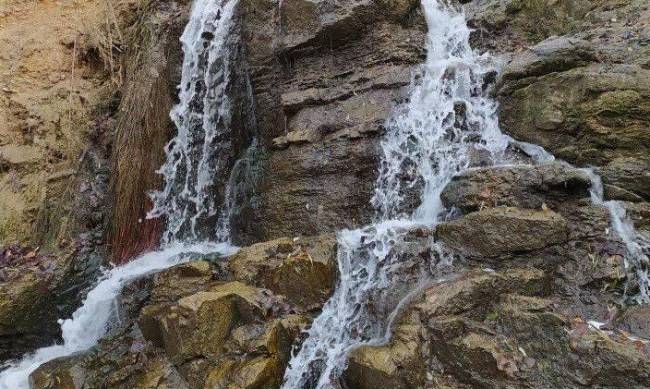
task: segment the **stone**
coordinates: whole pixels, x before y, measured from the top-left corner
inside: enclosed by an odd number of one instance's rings
[[[489,305],[496,295],[517,291],[530,294],[542,294],[547,289],[543,272],[532,269],[515,269],[511,272],[494,273],[479,270],[467,272],[457,277],[430,287],[406,309],[397,323],[390,342],[384,346],[362,346],[352,352],[344,377],[346,384],[353,388],[375,388],[379,387],[402,388],[411,388],[424,387],[432,372],[430,366],[431,357],[441,345],[435,342],[434,336],[429,332],[441,330],[432,320],[437,317],[444,317],[469,312],[475,320],[484,317],[487,312],[484,308]],[[462,343],[468,348],[467,355],[477,354],[476,350],[487,347],[489,355],[495,350],[494,342],[488,338],[470,334]],[[435,376],[442,381],[448,374]],[[486,365],[482,362],[477,362],[482,369]],[[446,325],[453,328],[454,324],[449,321]],[[459,353],[453,358],[462,358]],[[469,360],[478,358],[469,355]]]
[[[646,202],[624,202],[622,203],[626,211],[626,215],[632,222],[636,230],[646,234],[650,233],[650,203]]]
[[[86,375],[86,371],[78,365],[78,359],[72,359],[56,359],[41,366],[30,375],[30,384],[33,389],[82,389]]]
[[[609,66],[595,64],[560,72],[553,72],[535,77],[505,82],[499,91],[501,104],[499,113],[503,128],[517,139],[540,145],[560,158],[578,165],[604,165],[619,157],[646,156],[649,142],[647,130],[649,124],[644,113],[649,112],[648,99],[650,92],[650,71],[625,65]],[[552,122],[547,119],[550,113],[562,118]]]
[[[241,250],[229,259],[228,266],[235,279],[269,289],[277,295],[285,296],[290,303],[300,307],[309,309],[321,306],[329,298],[335,286],[337,266],[336,261],[336,241],[333,235],[323,235],[314,237],[303,237],[296,239],[283,238],[250,246]]]
[[[612,37],[632,27],[628,24],[604,27],[594,20],[601,32],[581,33],[574,36],[553,37],[513,54],[503,71],[496,90],[500,104],[499,115],[502,128],[516,139],[540,145],[559,158],[579,166],[599,166],[608,197],[628,200],[639,200],[636,196],[647,199],[648,148],[650,144],[648,135],[650,106],[650,72],[640,58],[648,49],[644,46],[639,50],[625,50],[631,43]],[[623,7],[637,8],[641,3],[633,1]]]
[[[419,328],[415,325],[401,325],[393,335],[389,344],[381,347],[369,346],[363,346],[353,351],[349,357],[348,366],[344,376],[344,380],[348,387],[362,389],[385,388],[393,388],[397,389],[421,387],[426,383],[427,360],[421,356],[421,348],[425,347],[421,342],[419,335]]]
[[[153,276],[153,286],[150,301],[153,303],[174,302],[181,298],[203,290],[214,283],[213,276],[213,269],[209,262],[204,260],[196,260],[167,269]]]
[[[251,389],[273,387],[277,387],[281,384],[284,366],[277,358],[258,357],[250,360],[239,362],[230,360],[218,366],[210,372],[206,379],[205,388],[224,389]]]
[[[569,203],[573,203],[589,197],[589,190],[591,183],[589,176],[583,171],[558,163],[536,166],[528,165],[473,169],[454,177],[441,193],[441,199],[446,207],[456,207],[465,213],[476,211],[485,207],[505,206],[532,209],[539,209],[545,204],[553,209],[562,208]]]
[[[275,387],[280,385],[287,362],[290,354],[291,340],[288,333],[280,321],[271,321],[257,330],[245,325],[233,331],[232,336],[233,340],[237,345],[237,349],[244,353],[242,357],[229,357],[215,367],[207,374],[204,388],[229,388],[233,389],[244,388]]]
[[[190,387],[165,357],[151,350],[123,354],[113,349],[107,353],[85,354],[53,360],[42,365],[29,377],[32,389],[66,389],[103,388],[107,387],[123,389],[189,389]],[[140,358],[133,358],[136,354]],[[115,342],[111,346],[116,347]]]
[[[635,336],[648,340],[650,340],[650,308],[646,306],[633,306],[626,309],[623,313],[621,317],[616,320],[616,327],[625,331]]]
[[[600,169],[599,172],[601,174],[603,181],[610,185],[616,186],[620,188],[624,188],[638,197],[647,201],[650,200],[650,159],[646,158],[621,157],[615,159]]]
[[[515,50],[521,46],[532,45],[552,36],[560,36],[578,28],[588,20],[587,13],[596,7],[597,2],[586,0],[574,0],[570,2],[556,3],[551,0],[529,0],[525,1],[513,0],[502,1],[498,0],[485,0],[481,1],[461,2],[468,3],[464,7],[467,14],[470,26],[476,29],[476,33],[472,36],[472,44],[484,49],[497,50],[501,52],[507,52]]]
[[[292,342],[311,321],[311,316],[290,313],[270,291],[234,281],[227,282],[215,280],[213,270],[220,265],[198,260],[173,267],[151,277],[127,285],[120,300],[122,320],[96,347],[69,357],[54,360],[40,367],[32,376],[35,389],[56,388],[64,389],[99,388],[139,389],[240,388],[275,387],[280,384],[289,357]],[[271,245],[284,255],[292,253],[293,245],[285,241]],[[314,255],[318,258],[318,250],[309,245]],[[228,273],[224,276],[231,279],[233,274]]]
[[[434,383],[435,387],[577,387],[587,385],[607,387],[643,387],[649,376],[645,369],[650,361],[650,355],[632,340],[594,329],[579,317],[570,319],[554,311],[556,297],[552,293],[543,271],[530,268],[510,268],[503,271],[489,271],[474,269],[432,285],[405,309],[395,324],[393,337],[387,345],[376,347],[365,346],[353,352],[344,377],[350,387],[383,387],[412,388]],[[418,381],[408,380],[420,376]]]
[[[237,282],[232,282],[213,286],[208,289],[180,299],[177,304],[169,306],[149,306],[144,308],[139,319],[140,327],[145,338],[164,348],[168,356],[174,361],[184,361],[200,356],[217,356],[221,354],[225,343],[232,329],[239,323],[245,323],[263,319],[264,315],[260,292],[256,288]]]
[[[468,214],[458,220],[437,225],[436,235],[445,245],[466,255],[484,257],[494,257],[538,250],[567,241],[569,232],[567,222],[562,216],[552,211],[539,211],[514,208],[491,208]]]
[[[330,233],[342,228],[356,228],[368,223],[374,214],[370,204],[376,177],[379,138],[390,112],[406,95],[413,67],[422,62],[424,51],[424,20],[419,14],[419,2],[412,0],[361,1],[348,3],[295,0],[283,2],[279,8],[274,2],[246,1],[243,6],[247,16],[243,23],[244,39],[250,50],[251,81],[256,104],[255,109],[262,144],[269,145],[260,182],[241,231],[241,239],[246,244],[300,234],[311,235]],[[327,60],[322,54],[328,51]],[[268,20],[278,20],[277,25]]]
[[[524,79],[528,77],[534,77],[554,72],[558,72],[584,66],[597,61],[596,51],[587,41],[563,36],[553,36],[526,50],[511,60],[503,71],[501,75],[500,83],[511,79],[515,80]]]

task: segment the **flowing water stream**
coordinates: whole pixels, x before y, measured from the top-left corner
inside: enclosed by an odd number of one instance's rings
[[[222,206],[225,202],[219,188],[226,186],[229,175],[229,166],[232,153],[231,127],[232,117],[232,99],[228,93],[234,68],[233,50],[239,38],[238,34],[234,34],[232,18],[238,0],[197,0],[193,5],[192,14],[181,38],[184,54],[179,96],[179,102],[170,113],[178,131],[176,136],[166,147],[167,160],[159,171],[165,181],[164,190],[153,193],[154,207],[148,217],[166,217],[168,225],[163,237],[163,243],[178,241],[199,241],[213,238],[215,234],[222,240],[229,239],[229,231],[220,228],[229,214],[229,210]]]
[[[150,252],[141,256],[125,265],[106,271],[97,284],[88,294],[81,307],[74,312],[71,318],[60,321],[63,342],[39,349],[16,362],[10,363],[4,371],[0,372],[0,389],[29,389],[29,375],[41,365],[56,358],[67,356],[93,347],[107,332],[111,322],[115,319],[116,311],[115,302],[123,287],[130,282],[145,275],[154,273],[184,262],[192,258],[193,254],[203,254],[220,253],[224,255],[232,254],[236,249],[226,243],[205,243],[193,245],[178,244],[169,245],[160,251]]]
[[[162,249],[144,254],[122,266],[105,271],[96,285],[88,294],[82,304],[69,319],[61,320],[62,343],[39,349],[25,356],[21,360],[8,363],[0,373],[0,389],[29,389],[29,375],[41,365],[56,358],[67,356],[93,347],[105,335],[116,318],[116,300],[124,286],[136,279],[188,261],[197,254],[213,254],[230,255],[238,249],[230,244],[230,219],[238,185],[228,185],[230,175],[227,157],[229,145],[230,113],[230,101],[227,91],[230,79],[230,51],[239,36],[232,34],[232,17],[238,0],[197,0],[193,6],[190,19],[182,37],[184,58],[178,105],[170,113],[179,131],[166,148],[167,160],[160,170],[166,182],[163,190],[153,195],[155,206],[150,217],[166,217],[167,228],[162,238]],[[220,184],[217,176],[221,176],[228,187],[220,203],[213,187]],[[232,171],[238,178],[242,173],[240,167]]]
[[[496,112],[496,105],[484,88],[486,78],[495,74],[490,57],[477,54],[469,45],[469,30],[462,15],[433,0],[424,0],[423,5],[429,30],[427,40],[427,59],[412,81],[409,101],[397,109],[387,123],[387,133],[381,144],[382,154],[373,202],[376,212],[375,223],[359,230],[346,230],[338,233],[340,282],[336,291],[314,322],[301,349],[293,358],[285,375],[284,389],[338,387],[337,381],[345,366],[348,352],[362,344],[379,344],[388,339],[395,310],[404,298],[411,295],[416,286],[426,284],[436,267],[448,260],[443,248],[432,242],[431,249],[438,254],[431,263],[418,259],[405,260],[398,251],[408,231],[418,226],[432,227],[447,215],[439,195],[451,178],[469,167],[475,157],[499,162],[509,144],[509,138],[500,132]],[[415,195],[419,206],[413,211],[408,205]]]
[[[443,0],[421,0],[428,27],[426,62],[413,78],[409,101],[397,109],[387,123],[387,133],[381,145],[383,153],[373,203],[377,211],[374,224],[361,229],[341,231],[338,235],[340,280],[337,289],[309,330],[307,337],[285,373],[283,389],[321,389],[342,387],[338,380],[346,366],[348,353],[361,345],[381,345],[389,340],[392,321],[403,304],[435,274],[435,267],[450,260],[444,249],[432,242],[433,264],[419,259],[405,261],[398,251],[408,230],[418,226],[433,227],[447,215],[440,198],[441,192],[452,177],[470,167],[474,158],[493,164],[511,163],[504,153],[510,144],[530,155],[534,163],[548,163],[555,158],[538,146],[515,141],[501,132],[498,123],[495,103],[484,88],[489,75],[493,75],[495,67],[490,56],[477,54],[469,45],[470,32],[462,13],[456,11]],[[603,202],[602,190],[598,190],[600,179],[592,173],[594,190],[593,201],[609,208],[614,229],[628,249],[627,260],[636,271],[641,291],[639,299],[647,302],[648,294],[647,256],[643,253],[650,245],[643,245],[618,202]],[[408,205],[415,193],[419,206],[410,212]]]
[[[650,280],[649,276],[650,266],[650,239],[637,233],[631,220],[627,218],[626,211],[622,204],[617,201],[605,201],[602,180],[591,168],[582,169],[590,176],[592,184],[591,193],[592,204],[604,206],[608,211],[613,229],[616,234],[621,240],[626,248],[627,254],[624,259],[625,261],[625,268],[635,276],[635,281],[639,290],[638,294],[631,297],[638,303],[646,304],[650,302]]]
[[[450,254],[434,242],[430,241],[431,261],[405,258],[399,251],[409,232],[416,227],[432,228],[448,215],[439,195],[451,178],[469,168],[478,160],[490,164],[508,163],[505,150],[512,144],[531,156],[536,164],[551,161],[553,157],[537,146],[514,141],[499,130],[495,104],[485,87],[493,77],[496,67],[491,56],[477,54],[469,45],[469,29],[462,14],[449,7],[444,0],[421,0],[428,27],[427,60],[414,75],[409,101],[398,107],[386,124],[387,132],[381,144],[382,156],[372,204],[377,209],[373,224],[361,229],[339,231],[338,238],[339,285],[308,332],[308,337],[292,360],[285,374],[283,387],[289,389],[337,387],[351,350],[364,344],[379,345],[389,340],[392,322],[402,306],[434,277],[437,268],[450,262]],[[42,348],[20,360],[8,364],[0,374],[0,389],[25,389],[29,387],[29,374],[44,362],[91,348],[105,335],[115,315],[115,301],[124,285],[140,277],[189,260],[192,253],[229,255],[237,249],[230,244],[230,220],[242,188],[239,182],[246,174],[247,156],[229,169],[231,102],[227,91],[232,71],[230,49],[239,37],[232,33],[232,17],[238,0],[196,0],[182,39],[185,54],[178,104],[171,114],[179,132],[166,148],[167,160],[160,170],[165,180],[164,190],[153,194],[154,208],[149,217],[166,217],[168,226],[162,239],[162,250],[142,255],[126,265],[107,270],[72,317],[61,321],[63,343]],[[589,169],[593,182],[592,201],[609,209],[614,230],[627,247],[626,263],[636,272],[640,290],[639,301],[648,302],[648,242],[637,235],[619,203],[603,200],[600,178]],[[219,197],[217,186],[227,187]]]

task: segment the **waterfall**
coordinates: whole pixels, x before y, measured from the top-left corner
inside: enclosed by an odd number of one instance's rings
[[[386,124],[387,132],[381,144],[382,157],[372,203],[377,212],[373,225],[357,230],[345,230],[338,233],[338,261],[340,280],[336,290],[308,331],[307,338],[285,372],[283,389],[314,388],[319,389],[342,387],[338,381],[345,368],[349,352],[362,345],[381,345],[389,341],[391,325],[401,306],[435,275],[436,267],[449,262],[449,254],[434,242],[430,244],[434,259],[428,263],[421,259],[405,259],[398,252],[407,230],[418,226],[433,227],[447,215],[439,196],[451,178],[467,169],[476,157],[493,164],[510,162],[504,152],[510,144],[528,154],[534,163],[549,163],[555,158],[540,146],[516,141],[500,131],[496,113],[496,103],[489,97],[485,87],[488,75],[495,71],[489,56],[475,53],[469,43],[470,32],[463,15],[441,0],[421,0],[428,27],[426,62],[412,80],[409,101],[396,109]],[[615,231],[628,248],[626,263],[632,262],[640,287],[639,301],[648,301],[648,258],[646,253],[650,247],[637,236],[621,205],[615,201],[603,202],[601,185],[600,194],[591,196],[595,204],[602,204],[608,208]],[[420,205],[412,212],[407,205],[415,194]],[[592,174],[595,189],[591,193],[597,192],[600,178]]]
[[[173,244],[160,251],[149,252],[122,266],[106,271],[99,282],[88,294],[81,307],[76,310],[70,319],[60,320],[63,343],[37,349],[34,353],[26,355],[22,360],[8,364],[0,374],[0,389],[29,389],[29,375],[41,365],[56,358],[64,357],[86,350],[95,345],[106,334],[115,315],[115,300],[119,295],[124,285],[138,278],[187,261],[195,254],[201,254],[220,253],[224,255],[232,254],[236,249],[226,244],[213,244],[203,243],[195,245]]]
[[[122,266],[106,270],[70,319],[60,320],[63,342],[39,349],[18,361],[8,362],[0,373],[0,389],[29,389],[29,375],[43,363],[89,349],[105,336],[115,318],[116,299],[125,285],[138,278],[190,260],[194,254],[218,253],[222,255],[230,255],[238,249],[230,244],[230,222],[239,192],[238,185],[232,181],[238,179],[246,162],[237,163],[231,174],[229,166],[232,155],[230,140],[230,100],[227,92],[230,81],[230,49],[238,37],[232,34],[232,19],[237,0],[197,0],[193,6],[190,19],[182,36],[184,58],[178,105],[170,112],[179,134],[166,146],[167,160],[160,170],[165,180],[164,189],[152,195],[155,205],[150,217],[165,216],[167,221],[167,228],[162,238],[162,250],[147,253]],[[215,187],[222,185],[229,187],[218,197]]]
[[[217,234],[222,240],[229,236],[215,230],[216,226],[224,224],[218,220],[227,216],[228,210],[223,207],[225,194],[219,190],[227,184],[229,167],[233,158],[234,151],[231,137],[232,101],[228,93],[232,80],[234,47],[239,37],[231,31],[235,25],[231,21],[238,0],[225,0],[217,1],[197,0],[193,6],[192,15],[181,38],[184,54],[179,96],[179,102],[172,110],[171,117],[179,131],[165,148],[167,159],[158,172],[163,175],[165,183],[163,190],[151,194],[154,206],[147,218],[166,217],[167,229],[163,236],[163,243],[167,244],[179,240],[200,241],[213,238]]]
[[[414,228],[433,228],[449,214],[440,200],[440,193],[453,177],[471,167],[479,159],[484,163],[506,162],[505,150],[513,144],[531,156],[536,164],[551,161],[554,157],[538,146],[515,141],[500,132],[494,103],[486,89],[495,71],[491,56],[477,54],[469,44],[470,31],[463,16],[441,0],[421,0],[428,27],[426,60],[413,77],[408,101],[398,107],[387,121],[385,138],[381,142],[382,154],[372,204],[376,210],[373,224],[360,229],[340,231],[337,236],[340,279],[336,290],[308,331],[308,336],[285,372],[283,387],[291,389],[339,387],[337,381],[345,368],[349,352],[362,345],[382,345],[389,340],[392,323],[403,306],[430,282],[437,272],[451,261],[451,255],[434,241],[429,241],[431,260],[400,255],[400,248]],[[233,47],[239,38],[233,31],[233,16],[238,0],[196,0],[182,39],[184,56],[178,104],[170,114],[179,132],[164,149],[168,158],[159,171],[165,182],[163,189],[152,194],[154,205],[149,217],[166,217],[167,228],[162,238],[162,249],[142,255],[126,265],[107,270],[71,318],[60,321],[64,342],[39,349],[20,360],[8,363],[0,373],[0,389],[25,389],[29,387],[29,375],[43,363],[92,348],[106,334],[115,315],[115,300],[125,285],[138,278],[190,260],[192,253],[230,255],[237,249],[230,244],[231,221],[247,189],[245,183],[254,153],[255,143],[243,158],[235,163],[236,151],[232,142],[233,102],[229,93],[232,89]],[[648,302],[648,243],[636,234],[620,203],[604,200],[599,177],[589,170],[593,182],[592,201],[609,209],[613,228],[627,248],[626,265],[636,273],[640,291],[638,300]]]
[[[632,274],[634,277],[640,292],[632,298],[638,303],[650,303],[650,279],[649,275],[650,267],[650,239],[644,237],[637,233],[631,220],[627,217],[625,208],[617,201],[605,201],[602,180],[591,168],[582,169],[591,178],[592,186],[590,191],[592,203],[596,205],[603,205],[608,211],[612,226],[616,235],[620,238],[626,249],[626,253],[624,265],[627,271]]]
[[[469,30],[462,15],[433,0],[424,0],[423,4],[428,28],[426,61],[413,80],[409,100],[396,110],[386,124],[387,133],[381,143],[382,157],[372,203],[377,211],[373,225],[357,230],[343,230],[338,235],[338,265],[341,279],[335,292],[314,322],[299,352],[293,357],[285,374],[283,387],[289,389],[338,387],[336,382],[345,367],[348,353],[361,344],[383,344],[390,336],[390,324],[401,302],[429,280],[436,267],[449,261],[444,249],[431,242],[435,260],[429,263],[421,258],[403,258],[397,251],[407,232],[416,226],[433,227],[447,215],[439,195],[452,177],[471,166],[473,158],[479,156],[496,161],[501,159],[509,143],[509,138],[499,131],[495,102],[489,98],[484,86],[488,76],[495,72],[488,56],[477,55],[469,45]],[[411,212],[407,205],[412,196],[419,198],[419,206]]]

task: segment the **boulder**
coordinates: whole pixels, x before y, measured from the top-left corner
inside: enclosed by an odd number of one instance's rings
[[[213,274],[214,270],[210,262],[203,260],[197,260],[176,266],[158,273],[153,276],[153,283],[149,303],[156,303],[175,302],[181,298],[198,292],[206,289],[214,283]]]
[[[540,145],[560,158],[578,165],[604,165],[620,157],[647,156],[650,140],[647,129],[650,125],[647,119],[650,108],[650,71],[637,67],[622,65],[593,65],[516,80],[505,81],[499,91],[500,110],[499,115],[504,130],[513,135],[516,139]]]
[[[479,318],[485,315],[485,308],[497,294],[518,291],[523,293],[538,294],[545,293],[547,283],[543,272],[533,269],[516,269],[511,272],[498,273],[481,271],[471,271],[453,279],[428,288],[421,297],[416,299],[404,313],[395,328],[390,342],[384,346],[362,346],[351,353],[344,379],[349,388],[375,388],[379,387],[402,388],[413,388],[424,387],[426,382],[432,379],[430,367],[432,351],[440,346],[431,339],[429,318],[470,312],[475,317]],[[434,373],[436,382],[443,382],[453,387],[463,387],[447,375]]]
[[[626,216],[633,222],[635,229],[639,232],[645,233],[646,235],[650,234],[650,202],[624,202],[622,203],[626,210]]]
[[[30,387],[37,389],[82,389],[86,376],[86,372],[79,364],[79,358],[70,358],[66,359],[56,359],[44,364],[34,371],[30,377]]]
[[[516,208],[490,208],[469,214],[456,221],[439,224],[436,230],[437,237],[448,247],[458,251],[465,255],[483,257],[495,257],[538,250],[567,241],[569,232],[567,222],[561,215],[549,210],[544,211],[528,210]]]
[[[60,335],[60,327],[57,321],[61,316],[68,315],[73,309],[77,297],[67,292],[71,288],[74,292],[81,282],[72,273],[74,257],[68,253],[56,255],[40,252],[39,248],[31,248],[15,245],[0,247],[0,362],[13,358],[55,341]]]
[[[646,306],[633,306],[626,309],[621,316],[616,321],[616,327],[638,337],[642,338],[646,340],[650,340],[650,307]]]
[[[513,51],[520,47],[537,43],[549,37],[563,35],[582,26],[590,18],[586,17],[587,13],[596,7],[597,2],[586,0],[573,0],[569,2],[556,3],[551,0],[529,0],[525,1],[513,0],[483,0],[481,1],[459,1],[463,3],[467,3],[464,7],[468,17],[470,26],[475,29],[472,39],[473,45],[481,48],[505,52]]]
[[[617,50],[628,47],[630,42],[603,43],[597,39],[587,40],[568,37],[553,37],[514,55],[503,71],[497,89],[500,104],[499,115],[503,129],[517,139],[540,145],[558,157],[580,166],[591,165],[600,166],[604,183],[612,187],[605,193],[618,198],[636,196],[648,199],[648,150],[650,146],[650,136],[647,130],[650,126],[650,72],[645,65],[630,63],[635,62],[631,57],[622,62]],[[616,187],[631,193],[615,193]],[[621,34],[625,35],[625,27],[621,27]],[[603,51],[595,53],[595,47]],[[628,50],[634,56],[636,50]]]
[[[426,381],[427,360],[422,354],[428,345],[420,339],[418,326],[410,324],[403,324],[393,334],[391,341],[388,345],[379,347],[369,346],[363,346],[353,351],[350,355],[347,369],[344,375],[344,380],[348,387],[358,389],[391,388],[399,389],[423,387]]]
[[[235,279],[269,289],[277,295],[282,295],[286,297],[288,302],[299,307],[308,309],[321,306],[331,294],[335,286],[337,266],[336,261],[336,239],[331,235],[323,235],[314,237],[303,237],[295,239],[283,238],[268,242],[260,243],[244,248],[229,259],[228,268]]]
[[[210,287],[205,291],[201,291],[189,296],[181,298],[177,303],[170,306],[161,306],[153,305],[145,307],[142,312],[139,321],[144,338],[165,349],[166,353],[173,361],[180,362],[200,356],[217,356],[224,351],[224,345],[232,330],[240,323],[249,323],[263,318],[264,313],[261,294],[258,289],[238,282],[231,282]]]
[[[290,312],[296,309],[269,291],[235,281],[220,281],[218,277],[232,278],[232,274],[219,269],[219,264],[198,260],[173,267],[153,276],[126,286],[120,309],[121,320],[96,347],[85,352],[48,362],[34,372],[31,378],[34,389],[129,388],[179,389],[201,387],[228,388],[278,387],[289,358],[292,341],[311,323],[311,317]],[[321,258],[316,244],[308,247],[317,258]],[[250,271],[254,264],[248,263]]]
[[[647,3],[643,0],[632,0],[620,2],[605,1],[575,0],[559,3],[552,0],[493,0],[463,1],[468,23],[473,29],[471,40],[473,47],[514,56],[519,56],[526,49],[548,39],[554,39],[585,42],[592,47],[599,60],[614,63],[647,64],[650,48],[643,42],[646,38],[644,13],[647,12]],[[631,19],[626,15],[640,15]],[[567,52],[567,60],[572,57]]]
[[[623,188],[634,195],[623,199],[629,199],[638,201],[642,199],[650,200],[650,158],[619,157],[615,159],[606,165],[602,167],[599,171],[602,177],[603,181],[612,186]]]
[[[495,207],[502,206],[535,209],[539,209],[545,204],[553,208],[563,208],[568,203],[574,203],[589,197],[589,190],[591,183],[589,176],[584,172],[561,163],[554,163],[545,165],[533,166],[528,165],[473,169],[454,177],[442,192],[441,196],[443,203],[446,207],[455,207],[466,213],[476,211],[485,207]]]
[[[158,354],[149,353],[139,354],[142,358],[138,360],[122,356],[122,358],[108,358],[114,365],[105,364],[103,374],[99,367],[106,357],[82,355],[81,357],[73,357],[53,360],[39,367],[30,377],[30,381],[32,389],[74,389],[93,388],[154,389],[190,389],[188,385],[166,358]]]
[[[595,49],[589,42],[580,39],[563,36],[553,36],[526,50],[512,59],[502,73],[500,83],[510,80],[518,80],[571,69],[587,65],[598,60]]]
[[[582,318],[568,318],[554,311],[555,299],[545,274],[538,269],[514,268],[502,271],[472,270],[433,285],[407,307],[395,324],[394,335],[388,345],[376,347],[364,346],[353,352],[344,377],[349,388],[391,387],[400,388],[413,388],[426,386],[459,388],[470,387],[576,387],[587,386],[610,387],[644,387],[649,377],[647,367],[650,362],[650,355],[645,345],[625,337],[599,330],[591,326]]]
[[[287,362],[290,354],[291,340],[281,321],[275,320],[260,326],[259,324],[242,326],[233,331],[231,336],[233,342],[242,356],[228,356],[223,359],[207,374],[204,387],[209,388],[253,389],[263,387],[276,387],[280,385]]]
[[[235,389],[249,389],[279,387],[282,381],[283,373],[286,364],[274,357],[258,357],[251,360],[239,361],[229,360],[218,365],[208,374],[204,388]]]

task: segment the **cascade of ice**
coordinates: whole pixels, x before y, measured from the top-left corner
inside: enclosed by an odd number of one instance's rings
[[[335,383],[344,368],[348,351],[362,344],[383,343],[389,335],[391,321],[402,300],[413,294],[414,285],[421,285],[429,279],[435,263],[427,263],[420,259],[405,259],[396,252],[409,229],[418,226],[434,226],[446,213],[440,199],[440,193],[453,176],[470,166],[472,157],[480,153],[498,161],[508,145],[509,139],[500,132],[496,115],[496,105],[488,96],[484,86],[484,78],[493,71],[488,57],[477,55],[469,45],[469,30],[462,15],[435,0],[424,0],[423,4],[429,30],[427,41],[427,59],[412,83],[409,101],[397,109],[387,123],[387,133],[381,145],[383,152],[373,203],[377,211],[374,223],[364,229],[340,232],[338,236],[340,281],[336,291],[315,320],[301,349],[293,358],[285,375],[284,389],[337,387]],[[431,242],[432,250],[438,253],[436,261],[446,262],[444,251]],[[410,212],[407,205],[412,196],[418,196],[420,206]]]
[[[166,216],[168,227],[162,239],[163,249],[142,255],[125,265],[105,271],[96,285],[88,294],[81,307],[74,312],[71,318],[60,321],[63,342],[39,349],[17,361],[6,364],[0,374],[0,389],[29,389],[29,375],[42,364],[51,360],[85,350],[95,345],[106,334],[115,318],[116,299],[125,285],[138,278],[190,260],[194,254],[217,253],[228,256],[238,249],[230,244],[230,218],[237,199],[237,183],[233,181],[243,174],[241,167],[228,171],[228,160],[219,153],[229,148],[230,105],[227,93],[229,78],[229,51],[234,38],[231,33],[233,15],[237,0],[197,0],[193,6],[191,16],[182,38],[185,55],[179,97],[180,101],[171,114],[179,133],[166,147],[167,161],[160,170],[166,180],[164,189],[154,195],[155,206],[151,216]],[[213,187],[223,177],[222,182],[230,181],[221,202],[211,195]],[[198,230],[209,223],[208,233]],[[206,238],[217,242],[200,242]]]

